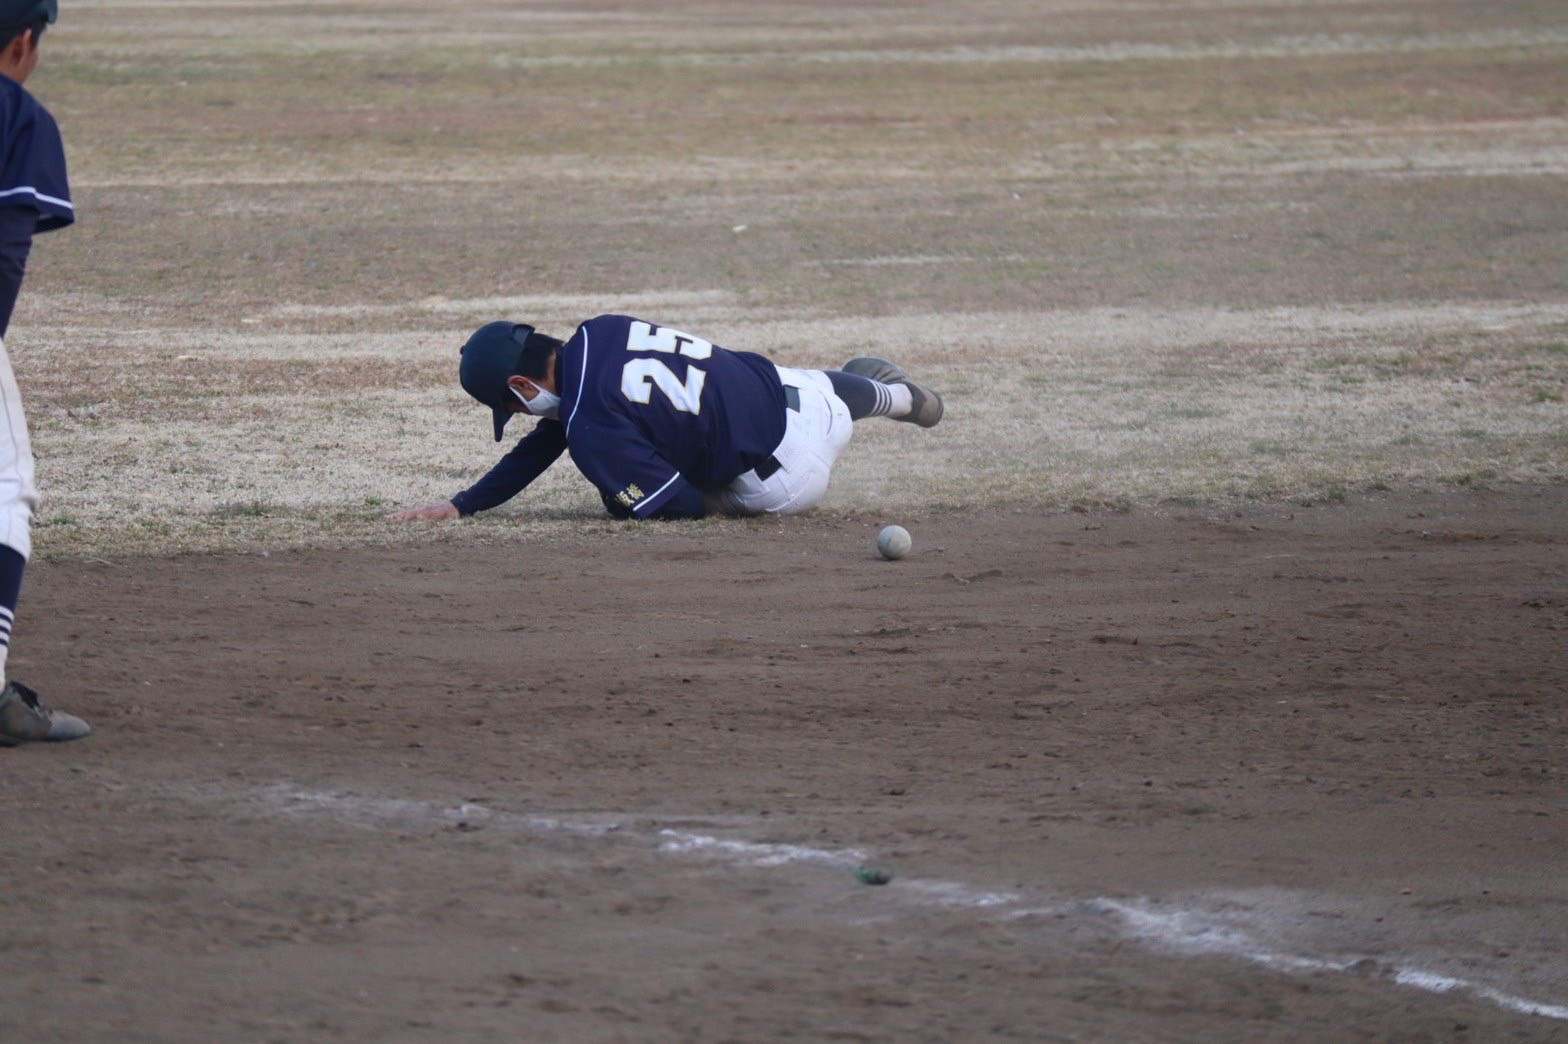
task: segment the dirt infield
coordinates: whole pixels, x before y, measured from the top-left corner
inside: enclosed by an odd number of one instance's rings
[[[896,564],[874,556],[875,517],[639,527],[511,545],[63,563],[41,567],[21,671],[72,700],[101,730],[70,750],[12,750],[5,767],[31,781],[6,799],[7,862],[32,883],[0,898],[4,961],[27,971],[0,1011],[5,1040],[743,1040],[747,1039],[1550,1040],[1568,1033],[1564,882],[1568,489],[1560,486],[1495,493],[1387,496],[1319,507],[1143,508],[1127,512],[962,511],[909,519],[917,551]],[[895,872],[885,888],[857,882],[859,865]]]
[[[556,0],[69,0],[29,84],[62,123],[80,223],[36,243],[8,341],[37,450],[43,498],[9,666],[97,732],[72,746],[0,750],[0,1042],[251,1041],[1568,1041],[1568,708],[1568,110],[1568,13],[1561,0]],[[456,348],[478,324],[507,317],[559,334],[599,312],[625,312],[803,368],[883,354],[946,396],[942,425],[859,424],[823,505],[807,519],[634,526],[605,521],[598,498],[564,460],[511,504],[452,526],[392,525],[387,509],[455,494],[503,451],[455,382]],[[883,563],[871,540],[888,521],[913,531],[915,554]]]

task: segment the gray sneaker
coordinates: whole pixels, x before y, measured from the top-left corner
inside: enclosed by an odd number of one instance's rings
[[[78,717],[43,706],[36,693],[28,686],[12,681],[0,691],[0,746],[8,747],[30,742],[61,742],[78,739],[91,733],[90,725]]]
[[[841,367],[842,371],[875,380],[885,384],[901,384],[910,390],[914,406],[909,414],[894,419],[917,424],[922,427],[929,428],[935,426],[941,419],[944,409],[943,400],[939,394],[914,382],[896,365],[888,360],[872,357],[863,357],[850,360]]]

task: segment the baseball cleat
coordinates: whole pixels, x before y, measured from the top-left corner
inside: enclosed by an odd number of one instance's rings
[[[72,715],[44,707],[33,689],[12,680],[0,692],[0,746],[15,746],[30,742],[63,742],[78,739],[90,734],[91,728],[84,720]]]
[[[849,361],[841,367],[842,371],[868,378],[884,384],[898,384],[907,387],[911,392],[912,408],[909,414],[892,419],[913,423],[926,428],[934,427],[940,420],[944,411],[943,400],[939,394],[912,381],[896,364],[884,359],[872,357],[861,357]]]

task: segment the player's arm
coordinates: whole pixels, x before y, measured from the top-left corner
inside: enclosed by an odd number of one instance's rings
[[[19,292],[34,235],[70,225],[74,221],[63,146],[57,126],[50,114],[9,78],[0,78],[0,119],[7,127],[7,150],[0,158],[0,262],[0,337],[5,334]]]
[[[622,418],[616,418],[614,423],[599,425],[578,424],[573,430],[573,460],[599,491],[607,509],[614,517],[634,519],[691,519],[705,517],[706,508],[702,491],[683,477],[677,469],[661,456],[638,427]]]
[[[7,332],[10,318],[21,289],[34,232],[38,223],[38,214],[33,208],[21,206],[0,206],[0,338]]]
[[[707,512],[705,499],[701,491],[688,484],[681,495],[667,500],[665,504],[645,517],[660,519],[695,519],[705,517]]]
[[[618,491],[614,494],[601,489],[600,493],[606,507],[612,516],[625,519],[647,519],[670,520],[703,518],[707,514],[705,499],[701,491],[683,479],[679,479],[679,487],[660,500],[655,506],[639,505],[640,510],[635,510],[625,504]]]
[[[531,431],[482,478],[447,501],[421,505],[388,513],[386,518],[403,521],[451,519],[469,515],[498,506],[514,497],[541,475],[566,449],[565,431],[561,424],[552,420],[540,420]]]

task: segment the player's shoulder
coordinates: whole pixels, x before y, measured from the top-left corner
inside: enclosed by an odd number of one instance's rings
[[[0,74],[0,105],[7,113],[30,114],[44,111],[42,104],[21,84],[7,76]]]
[[[0,74],[0,128],[8,137],[29,124],[36,124],[50,128],[55,128],[54,120],[45,107],[24,87],[9,77]]]
[[[601,314],[579,323],[568,343],[579,343],[585,340],[591,341],[612,335],[625,326],[625,317],[609,314]]]
[[[7,76],[0,75],[0,116],[7,126],[12,125],[24,114],[35,110],[40,107],[31,94],[19,83]]]
[[[624,330],[637,320],[629,316],[612,313],[598,314],[579,325],[579,330],[587,330],[591,334],[596,332],[606,333]]]
[[[591,357],[598,357],[599,363],[608,364],[609,358],[628,350],[635,339],[633,334],[639,326],[652,328],[650,324],[629,315],[611,313],[599,314],[581,323],[569,342],[568,352],[587,349]]]

